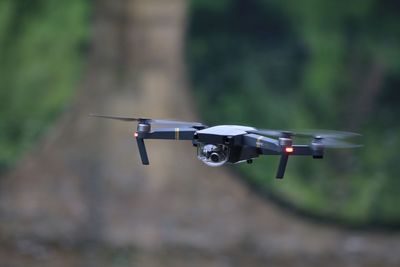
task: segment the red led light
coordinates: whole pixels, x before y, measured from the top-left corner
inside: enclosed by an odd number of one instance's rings
[[[286,153],[293,153],[294,151],[293,147],[286,147],[285,150]]]
[[[136,138],[139,136],[138,132],[135,132],[134,135],[135,139]]]

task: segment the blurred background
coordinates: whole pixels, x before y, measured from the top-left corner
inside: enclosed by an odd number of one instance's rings
[[[52,0],[2,0],[0,8],[0,266],[264,266],[268,264],[272,266],[399,266],[400,260],[399,166],[396,153],[400,148],[399,104],[400,66],[400,3],[394,0],[365,0],[325,2],[314,0],[295,1],[279,0],[72,0],[63,2]],[[286,177],[281,182],[274,179],[278,158],[258,158],[253,165],[240,165],[214,169],[201,165],[190,143],[148,141],[151,167],[140,165],[133,136],[136,125],[88,118],[88,113],[99,113],[201,121],[207,124],[238,124],[275,129],[336,129],[362,133],[363,148],[349,151],[329,151],[323,161],[314,161],[308,158],[294,158],[289,161]]]

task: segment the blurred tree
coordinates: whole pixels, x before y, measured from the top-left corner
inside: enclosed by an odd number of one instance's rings
[[[188,56],[192,79],[200,106],[208,109],[199,108],[209,123],[242,123],[271,128],[328,128],[359,131],[364,134],[363,142],[366,148],[353,152],[330,152],[324,162],[312,162],[308,159],[291,159],[287,178],[291,182],[277,183],[272,177],[277,163],[272,159],[263,159],[252,167],[239,167],[242,172],[275,197],[308,213],[354,224],[375,224],[396,225],[400,224],[400,213],[394,206],[399,197],[393,188],[398,188],[396,157],[400,142],[396,137],[400,130],[397,124],[399,94],[395,89],[400,81],[399,55],[400,51],[399,4],[395,1],[337,1],[330,3],[313,0],[296,2],[290,1],[243,0],[209,1],[191,0],[191,20],[188,39]]]
[[[9,167],[45,130],[61,111],[73,93],[78,81],[81,68],[82,54],[82,48],[88,35],[87,25],[88,11],[88,2],[79,0],[72,0],[67,2],[39,0],[0,1],[0,141],[0,172]]]
[[[182,0],[167,1],[161,0],[98,0],[93,3],[90,45],[87,52],[87,62],[80,88],[66,110],[45,137],[39,146],[27,152],[23,161],[0,180],[0,227],[1,239],[30,238],[60,243],[88,244],[89,249],[100,244],[158,247],[161,243],[176,242],[175,234],[159,235],[160,229],[180,229],[179,224],[188,222],[187,216],[193,209],[194,204],[188,200],[198,188],[195,184],[203,182],[199,176],[204,174],[195,169],[202,167],[192,156],[194,151],[191,146],[164,142],[148,149],[153,168],[146,168],[141,165],[133,136],[135,125],[91,118],[87,115],[91,113],[120,114],[131,114],[192,120],[193,114],[190,96],[185,83],[183,59],[183,38],[186,19],[186,2]],[[43,53],[42,62],[50,61],[55,65],[38,65],[25,73],[38,80],[37,70],[49,79],[53,78],[61,83],[64,76],[50,77],[63,69],[57,69],[80,47],[70,46],[53,51],[51,36],[68,39],[67,29],[56,28],[51,20],[40,25],[57,31],[43,41],[46,45],[43,49],[33,50]],[[51,83],[38,87],[34,83],[20,89],[32,96],[25,101],[33,108],[44,108],[32,91],[37,88],[43,90],[43,97],[49,96],[44,93],[52,90]],[[204,217],[215,217],[222,212],[214,207],[209,211],[214,214],[202,213]],[[59,17],[63,7],[55,2],[50,6]],[[180,161],[165,161],[172,151]],[[30,115],[29,110],[21,109],[22,118]],[[42,0],[41,5],[34,8],[43,8],[51,2]],[[214,170],[215,176],[223,177],[223,170]],[[38,31],[42,28],[36,25],[33,30],[35,38]],[[80,27],[89,27],[83,18]],[[29,45],[18,39],[17,45]],[[59,61],[51,61],[54,52]],[[197,227],[205,227],[200,219]],[[45,16],[38,16],[38,20],[46,20]],[[17,104],[22,99],[15,97]],[[18,81],[15,77],[10,83]],[[215,232],[209,231],[211,237]],[[185,203],[176,205],[170,203]],[[184,234],[182,240],[188,237]]]

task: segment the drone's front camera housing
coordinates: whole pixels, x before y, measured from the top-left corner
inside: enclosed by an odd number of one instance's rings
[[[199,159],[209,166],[216,167],[224,165],[228,160],[230,151],[228,146],[219,144],[215,145],[211,144],[199,144],[197,148],[198,148],[197,155]]]

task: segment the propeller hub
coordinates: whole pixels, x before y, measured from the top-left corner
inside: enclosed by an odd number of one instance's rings
[[[312,142],[314,144],[322,144],[324,138],[321,136],[315,136]]]

